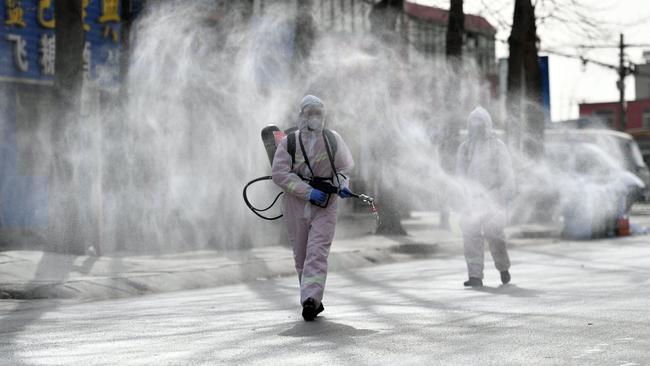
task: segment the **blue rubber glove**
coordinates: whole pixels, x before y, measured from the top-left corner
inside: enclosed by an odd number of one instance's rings
[[[320,204],[324,204],[327,199],[327,194],[317,189],[312,189],[309,196],[309,200]]]
[[[352,192],[346,187],[342,189],[340,189],[338,193],[339,197],[344,198],[348,198],[353,197],[352,194]]]

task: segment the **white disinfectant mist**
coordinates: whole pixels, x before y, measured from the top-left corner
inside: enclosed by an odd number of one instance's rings
[[[74,148],[81,160],[70,159],[70,164],[89,164],[99,171],[91,176],[94,207],[85,211],[99,225],[99,243],[107,252],[124,250],[149,253],[207,248],[232,249],[278,244],[281,239],[282,223],[261,221],[246,209],[240,193],[246,182],[271,170],[260,137],[261,128],[274,123],[284,129],[295,125],[300,98],[308,93],[317,95],[326,102],[327,126],[340,132],[352,150],[357,164],[351,184],[376,197],[381,210],[382,190],[390,192],[404,209],[437,210],[444,195],[447,207],[458,212],[478,204],[470,199],[481,187],[454,177],[455,154],[440,154],[442,146],[458,135],[450,125],[465,129],[467,115],[479,104],[491,111],[497,129],[504,128],[497,102],[491,97],[490,88],[476,64],[469,58],[453,68],[442,58],[421,55],[411,47],[388,45],[367,31],[331,31],[316,16],[316,31],[309,56],[298,69],[292,64],[295,2],[282,2],[256,10],[250,21],[236,12],[219,12],[214,1],[151,1],[132,29],[128,70],[123,96],[108,109],[86,110],[87,126],[104,125],[101,133]],[[525,167],[525,174],[517,174],[518,183],[535,178],[549,185],[563,185],[562,195],[575,195],[576,181],[584,190],[596,185],[587,173],[575,177],[546,162],[530,162],[514,153],[515,170]],[[263,203],[273,198],[278,189],[271,184],[251,192],[252,200]],[[520,217],[534,217],[535,207],[522,204],[517,207]]]

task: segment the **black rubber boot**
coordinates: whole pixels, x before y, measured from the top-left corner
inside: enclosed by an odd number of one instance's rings
[[[501,271],[500,274],[501,278],[501,282],[504,284],[508,284],[510,282],[511,278],[511,276],[508,270],[504,271]]]
[[[474,277],[469,277],[469,280],[464,282],[464,286],[469,287],[482,287],[483,285],[482,279]]]
[[[303,308],[302,315],[305,321],[313,321],[319,313],[320,314],[323,310],[324,312],[324,307],[322,303],[317,307],[315,306],[315,302],[313,298],[308,298],[303,304]]]

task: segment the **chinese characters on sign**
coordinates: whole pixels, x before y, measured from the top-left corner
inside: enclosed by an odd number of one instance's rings
[[[54,0],[39,0],[38,6],[38,10],[37,19],[40,26],[47,29],[54,29],[55,25],[54,10],[52,2]]]
[[[86,82],[90,80],[91,67],[92,57],[91,45],[90,42],[85,42],[85,44],[84,49],[82,54],[83,64],[83,80]]]
[[[7,35],[7,40],[14,43],[14,51],[13,49],[15,63],[18,70],[23,72],[27,72],[29,64],[27,58],[26,42],[24,38],[19,35],[13,34]]]
[[[55,74],[56,42],[55,31],[55,0],[0,0],[0,16],[3,20],[0,24],[0,81],[24,81],[51,82]],[[120,45],[120,0],[82,0],[82,22],[86,40],[83,52],[84,70],[84,79],[108,85],[117,82]]]
[[[88,32],[91,28],[89,24],[87,23],[86,23],[88,8],[90,1],[91,0],[82,0],[82,22],[84,31]]]
[[[110,34],[112,41],[118,43],[118,33],[115,29],[113,23],[119,23],[120,21],[118,0],[102,0],[102,14],[99,19],[99,23],[103,24],[103,36],[107,38]]]
[[[40,64],[44,75],[54,75],[55,71],[55,62],[56,44],[54,35],[50,36],[47,34],[42,34],[40,41]]]
[[[5,0],[7,18],[4,25],[12,26],[25,27],[26,25],[23,17],[24,13],[20,0]]]

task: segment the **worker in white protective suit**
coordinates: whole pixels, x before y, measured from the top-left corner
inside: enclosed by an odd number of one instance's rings
[[[352,168],[354,163],[350,152],[344,141],[338,133],[324,128],[325,120],[324,105],[320,99],[314,96],[308,95],[301,102],[298,123],[298,130],[284,137],[278,145],[272,164],[272,177],[274,182],[284,190],[284,213],[289,239],[293,247],[295,266],[300,281],[300,301],[302,305],[302,316],[307,321],[313,320],[324,308],[322,302],[327,273],[328,257],[335,230],[337,206],[337,195],[342,198],[351,197],[346,175]],[[314,183],[317,176],[334,188],[328,195],[328,187],[323,188]]]
[[[493,134],[490,114],[484,108],[478,107],[468,116],[468,139],[459,146],[456,162],[456,173],[464,180],[466,191],[466,203],[463,210],[460,224],[463,234],[465,259],[467,263],[469,278],[463,285],[474,287],[482,286],[484,263],[484,240],[488,241],[491,254],[503,284],[509,283],[511,278],[509,272],[510,262],[506,246],[504,231],[507,219],[507,207],[514,195],[515,188],[514,175],[511,159],[506,145]]]

